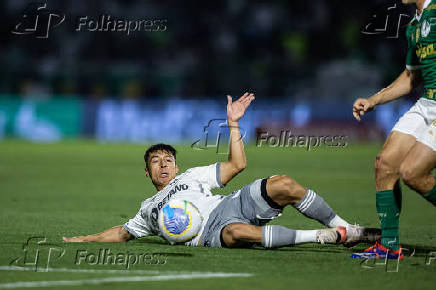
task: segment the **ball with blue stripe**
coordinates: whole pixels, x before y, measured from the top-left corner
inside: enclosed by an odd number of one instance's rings
[[[198,233],[201,227],[203,219],[198,209],[189,201],[179,199],[169,200],[169,203],[162,208],[159,214],[158,224],[162,235],[166,240],[172,244],[181,243],[188,241],[195,237]]]

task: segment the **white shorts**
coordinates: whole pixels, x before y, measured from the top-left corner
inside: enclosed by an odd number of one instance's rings
[[[420,98],[399,120],[395,125],[392,131],[396,131],[414,136],[418,142],[420,142],[428,146],[436,152],[436,101],[431,100],[423,98]]]

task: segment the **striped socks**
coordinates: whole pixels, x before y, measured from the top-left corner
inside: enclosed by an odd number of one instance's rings
[[[335,213],[332,209],[324,200],[324,199],[311,190],[307,190],[307,192],[303,198],[293,206],[301,213],[310,218],[316,220],[329,227],[343,226],[345,227],[349,225],[348,223]],[[317,230],[296,230],[287,228],[282,226],[271,225],[262,227],[262,245],[266,248],[274,248],[293,245],[301,243],[313,242],[317,241],[316,236]]]
[[[262,245],[266,248],[276,248],[286,246],[290,246],[301,243],[316,242],[316,236],[317,230],[296,230],[287,228],[282,226],[273,225],[269,226],[262,226]]]
[[[292,206],[301,213],[310,218],[318,221],[324,225],[329,227],[342,226],[347,227],[348,223],[338,216],[332,209],[324,200],[323,198],[318,195],[312,190],[308,189],[306,195],[298,202]]]

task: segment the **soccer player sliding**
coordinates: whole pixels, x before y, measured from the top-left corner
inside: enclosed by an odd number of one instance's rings
[[[399,237],[399,219],[401,208],[401,195],[400,178],[411,188],[432,204],[436,206],[436,181],[431,172],[436,165],[436,53],[435,49],[436,41],[436,0],[401,0],[405,4],[415,4],[417,8],[416,15],[409,24],[406,31],[408,46],[405,71],[388,87],[367,99],[357,99],[353,106],[353,115],[359,121],[366,112],[373,110],[377,106],[394,100],[408,94],[423,81],[425,90],[424,95],[401,117],[392,130],[375,161],[376,207],[381,224],[382,236],[381,241],[359,254],[352,254],[356,258],[378,258],[399,259],[403,258]]]
[[[357,225],[351,225],[337,215],[325,201],[312,190],[305,188],[286,175],[279,175],[256,180],[227,196],[211,194],[211,189],[224,186],[246,167],[246,157],[238,123],[255,97],[247,92],[235,102],[228,95],[227,120],[230,131],[230,147],[227,161],[205,166],[192,168],[177,176],[179,169],[176,163],[176,151],[172,146],[164,144],[156,144],[147,149],[144,158],[146,166],[145,175],[149,177],[158,192],[143,202],[137,215],[122,226],[117,226],[97,234],[62,239],[66,242],[123,242],[135,238],[154,235],[162,235],[157,221],[160,210],[173,198],[187,200],[196,206],[203,217],[203,223],[197,236],[185,244],[195,246],[224,247],[244,247],[260,244],[266,248],[274,248],[304,243],[354,244],[358,242],[373,242],[380,237],[378,229],[366,229]],[[276,225],[265,225],[271,220],[279,216],[285,206],[291,206],[309,218],[317,220],[328,228],[313,230],[296,230]]]

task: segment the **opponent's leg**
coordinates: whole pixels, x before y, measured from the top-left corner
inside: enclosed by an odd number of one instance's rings
[[[333,227],[340,226],[347,227],[349,224],[333,211],[331,207],[327,204],[323,198],[318,195],[312,190],[305,188],[289,177],[285,175],[278,175],[280,176],[275,176],[268,179],[266,185],[266,190],[268,197],[276,204],[282,207],[289,205],[291,205],[301,213],[308,217],[316,220],[329,227]]]
[[[314,219],[331,228],[336,227],[346,227],[347,237],[344,246],[350,247],[360,242],[372,243],[380,239],[381,234],[379,229],[371,228],[367,228],[357,225],[352,225],[344,220],[327,204],[323,198],[318,195],[312,190],[307,190],[290,177],[282,175],[273,177],[268,179],[265,192],[267,192],[266,200],[270,199],[270,204],[273,208],[275,205],[283,207],[287,205],[291,205],[301,213],[310,218]]]
[[[394,130],[387,139],[381,151],[376,158],[374,166],[375,170],[376,190],[376,203],[378,215],[381,223],[382,235],[381,244],[385,247],[395,250],[399,250],[399,236],[398,232],[399,226],[399,217],[401,206],[401,190],[399,184],[399,171],[401,163],[416,142],[415,137]],[[393,191],[396,187],[396,192]]]
[[[222,240],[228,248],[241,247],[248,245],[251,245],[255,243],[260,243],[266,248],[276,248],[286,246],[291,246],[296,244],[312,242],[317,243],[330,243],[334,244],[344,242],[346,236],[345,229],[340,227],[331,229],[309,230],[297,230],[275,225],[261,227],[242,223],[232,223],[224,227],[221,233]]]
[[[435,177],[431,174],[436,165],[436,151],[421,142],[416,142],[400,166],[400,173],[401,177],[408,186],[422,195],[429,202],[436,206],[436,182]]]

